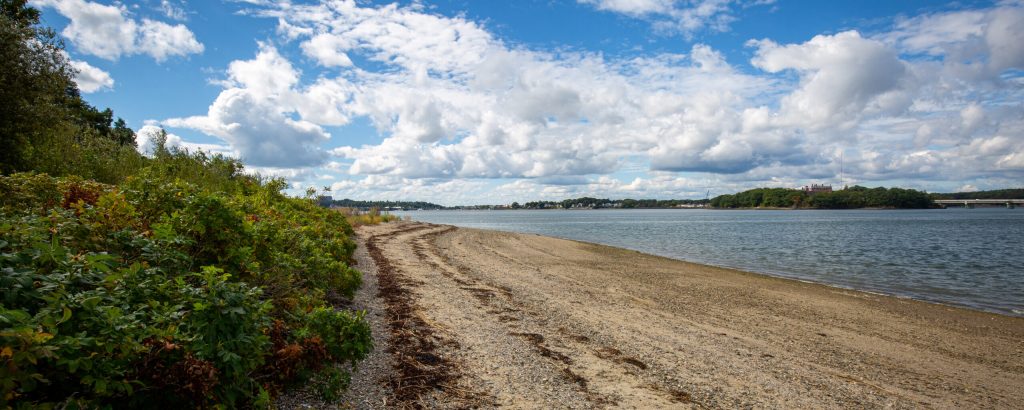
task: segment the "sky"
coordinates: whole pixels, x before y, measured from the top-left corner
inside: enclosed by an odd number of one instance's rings
[[[100,108],[109,107],[137,131],[139,150],[148,153],[154,133],[165,128],[172,145],[238,157],[250,172],[288,179],[293,194],[312,186],[335,197],[369,200],[422,200],[447,205],[508,203],[590,196],[608,198],[701,198],[758,187],[798,187],[810,184],[890,186],[945,192],[1021,187],[1024,174],[1024,2],[708,0],[326,1],[204,0],[146,0],[140,1],[30,0],[63,39],[85,99]]]

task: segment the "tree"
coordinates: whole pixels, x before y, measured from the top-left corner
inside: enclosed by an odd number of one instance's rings
[[[63,104],[68,89],[76,89],[72,79],[74,72],[63,52],[63,46],[52,29],[35,27],[39,20],[39,11],[26,6],[26,0],[0,0],[0,85],[0,172],[7,173],[28,168],[34,140],[51,136],[63,129],[67,119]]]
[[[136,133],[131,128],[127,127],[125,122],[122,118],[118,118],[114,125],[110,135],[111,139],[122,146],[127,146],[136,147]]]
[[[125,162],[136,163],[140,161],[135,150],[135,132],[128,127],[123,119],[114,120],[113,112],[109,109],[99,110],[83,100],[73,79],[75,74],[62,43],[51,28],[39,26],[39,11],[27,6],[26,0],[0,0],[0,173],[32,170],[57,175],[73,174],[111,182],[124,172]]]
[[[73,123],[77,125],[82,132],[77,138],[82,139],[84,133],[91,131],[93,135],[110,139],[120,146],[136,147],[135,132],[128,127],[122,118],[114,119],[112,110],[108,108],[101,111],[82,99],[79,90],[74,87],[67,89],[64,106],[68,109],[67,114]]]
[[[29,27],[33,25],[38,24],[40,15],[38,10],[27,6],[27,0],[0,0],[0,14],[25,27]]]

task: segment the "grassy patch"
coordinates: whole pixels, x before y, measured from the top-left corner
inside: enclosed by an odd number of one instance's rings
[[[397,215],[386,213],[382,214],[378,208],[371,208],[367,211],[361,211],[355,208],[332,208],[333,211],[343,215],[351,226],[356,227],[366,225],[373,225],[401,220]]]

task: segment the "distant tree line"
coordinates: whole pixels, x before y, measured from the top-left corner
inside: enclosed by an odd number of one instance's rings
[[[372,208],[386,209],[391,208],[400,208],[404,210],[414,210],[418,209],[431,210],[444,209],[444,206],[428,202],[418,201],[368,201],[347,199],[333,200],[327,202],[328,206],[351,208],[363,208],[367,209]]]
[[[520,205],[517,202],[512,204],[512,209],[561,209],[584,208],[617,208],[630,209],[653,208],[671,208],[685,205],[690,206],[699,206],[707,203],[707,200],[676,199],[668,200],[646,199],[623,199],[615,200],[604,198],[580,197],[582,198],[567,199],[560,201],[536,201],[530,202]]]
[[[721,195],[711,199],[710,204],[712,208],[756,208],[760,207],[781,208],[798,208],[803,206],[807,200],[808,196],[804,191],[785,188],[757,188],[733,194]]]
[[[1015,189],[1005,189],[984,191],[970,192],[944,193],[934,193],[930,195],[931,199],[1024,199],[1024,188],[1019,188]]]
[[[704,207],[733,209],[740,208],[797,208],[830,209],[881,208],[906,209],[922,209],[934,207],[933,199],[1024,199],[1024,189],[1009,189],[973,192],[930,194],[912,189],[854,186],[842,190],[810,194],[802,190],[785,188],[757,188],[733,194],[720,195],[712,199],[616,199],[585,197],[566,199],[559,201],[532,201],[524,203],[514,202],[509,205],[475,205],[448,207],[424,201],[369,201],[346,199],[321,201],[321,205],[326,206],[366,209],[377,208],[381,209],[398,208],[405,210],[423,209],[428,210],[451,209],[599,209],[603,208],[644,209],[691,207]]]
[[[714,208],[805,208],[828,209],[884,208],[907,209],[922,209],[934,207],[934,203],[927,193],[911,189],[891,188],[870,188],[855,186],[842,190],[811,194],[801,190],[784,188],[758,188],[734,194],[716,196],[709,204]]]

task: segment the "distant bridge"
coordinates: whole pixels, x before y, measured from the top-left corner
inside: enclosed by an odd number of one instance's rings
[[[961,205],[966,208],[973,208],[977,205],[1002,205],[1008,208],[1012,209],[1018,206],[1024,206],[1024,199],[947,199],[945,200],[934,200],[935,203],[943,206],[956,205]]]

